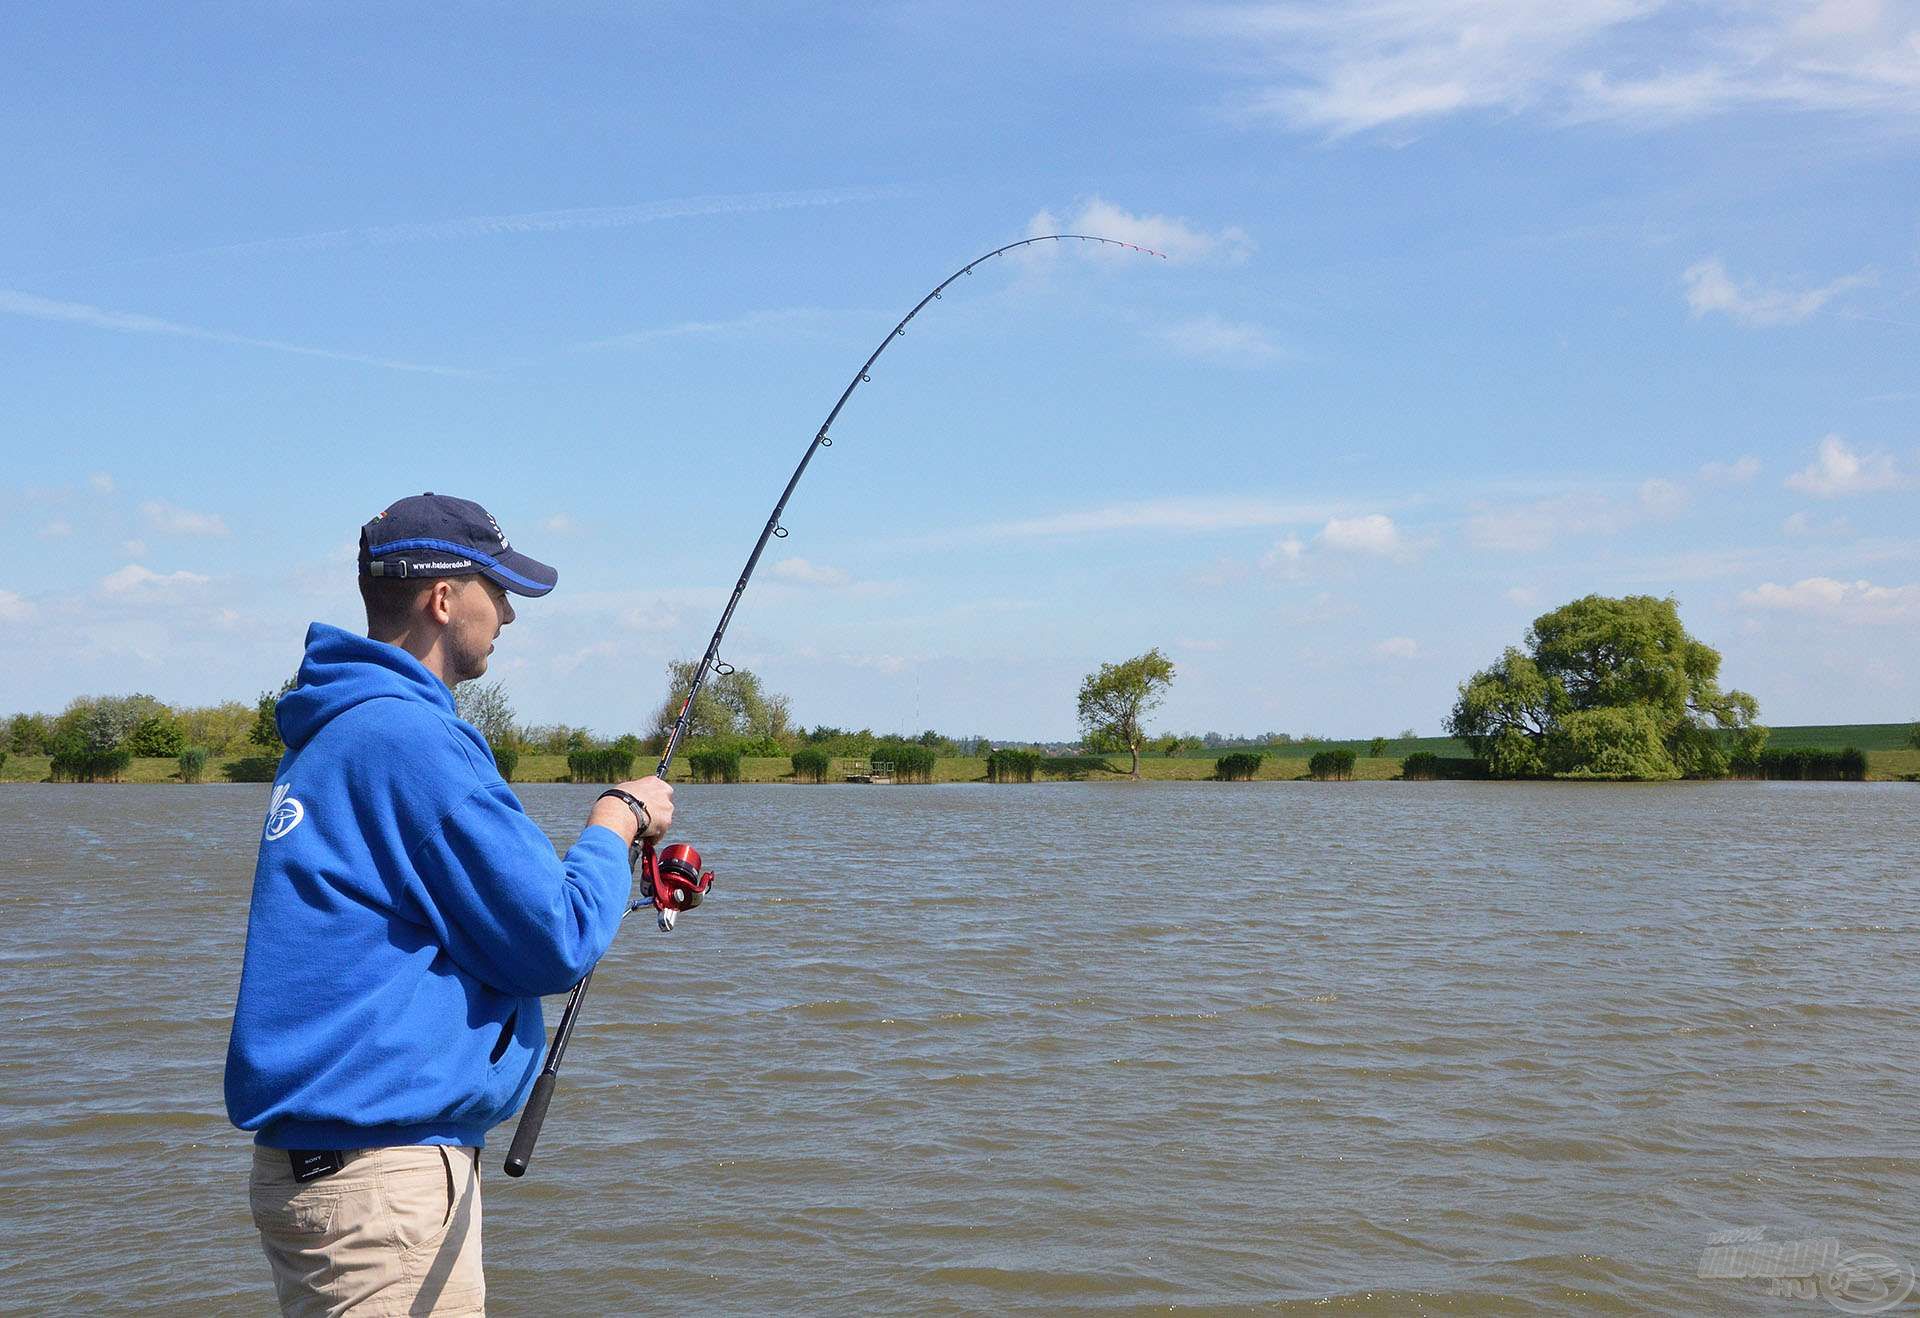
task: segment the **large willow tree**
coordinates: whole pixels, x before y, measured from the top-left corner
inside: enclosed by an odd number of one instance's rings
[[[1686,633],[1673,598],[1587,596],[1534,619],[1522,649],[1509,647],[1497,662],[1462,684],[1448,728],[1502,777],[1547,776],[1647,779],[1723,776],[1733,753],[1757,751],[1767,738],[1751,694],[1719,689],[1720,653]]]

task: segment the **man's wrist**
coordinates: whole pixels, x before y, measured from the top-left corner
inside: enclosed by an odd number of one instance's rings
[[[598,800],[616,800],[625,804],[635,822],[635,833],[632,841],[637,842],[647,834],[651,827],[651,815],[646,805],[636,797],[618,788],[609,788],[601,794]]]

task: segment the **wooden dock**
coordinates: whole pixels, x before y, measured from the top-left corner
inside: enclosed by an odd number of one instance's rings
[[[877,784],[891,784],[893,780],[893,764],[888,761],[874,761],[870,763],[864,759],[853,759],[848,763],[844,777],[846,783]]]

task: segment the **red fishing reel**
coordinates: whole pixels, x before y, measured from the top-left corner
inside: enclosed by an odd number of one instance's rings
[[[701,856],[691,844],[673,843],[657,849],[650,840],[642,843],[640,862],[641,877],[646,887],[647,903],[658,909],[658,927],[665,933],[673,929],[679,913],[698,907],[714,881],[714,871],[701,869]]]

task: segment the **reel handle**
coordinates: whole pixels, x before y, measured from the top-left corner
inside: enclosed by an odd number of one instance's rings
[[[635,905],[649,905],[656,908],[658,929],[671,933],[680,913],[701,905],[715,878],[714,871],[701,869],[701,856],[691,844],[675,842],[657,850],[651,839],[640,842],[639,866],[644,886],[645,900]]]

